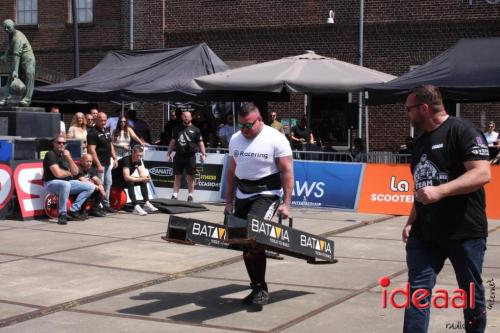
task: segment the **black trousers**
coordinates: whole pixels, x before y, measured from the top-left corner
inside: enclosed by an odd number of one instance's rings
[[[125,183],[124,187],[128,190],[128,194],[130,198],[133,205],[137,205],[137,201],[135,193],[135,188],[136,186],[140,186],[142,196],[144,201],[149,201],[147,186],[147,183],[141,182],[131,182],[129,183]]]
[[[246,199],[240,199],[236,198],[235,203],[235,216],[246,219],[248,214],[270,220],[274,215],[279,205],[279,196],[263,196],[259,195]],[[265,252],[265,247],[258,245],[250,247],[246,247],[243,253],[243,257],[248,274],[253,285],[260,285],[267,289],[265,282],[266,264],[267,264]]]

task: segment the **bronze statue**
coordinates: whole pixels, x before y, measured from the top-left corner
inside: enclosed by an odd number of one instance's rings
[[[0,105],[10,104],[11,94],[17,94],[22,93],[22,98],[18,104],[22,106],[29,106],[33,95],[35,74],[35,57],[30,44],[25,35],[20,31],[16,29],[13,21],[7,18],[3,23],[3,28],[9,36],[6,49],[1,57],[2,62],[7,63],[10,55],[11,64],[10,75],[6,87],[5,98],[0,101]],[[20,79],[25,84],[25,89],[23,89]]]

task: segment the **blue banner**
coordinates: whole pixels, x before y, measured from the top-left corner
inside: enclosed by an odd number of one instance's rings
[[[292,199],[292,205],[296,207],[327,207],[347,209],[355,209],[357,194],[363,168],[363,163],[345,163],[306,161],[294,161],[294,174],[295,178],[294,189]]]

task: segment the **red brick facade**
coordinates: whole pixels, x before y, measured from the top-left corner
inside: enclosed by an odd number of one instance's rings
[[[353,63],[358,62],[358,35],[359,1],[353,0],[324,1],[318,0],[265,0],[245,1],[223,0],[134,0],[134,49],[184,46],[204,41],[225,61],[255,61],[260,62],[313,50],[317,53]],[[454,44],[459,38],[500,36],[500,4],[488,4],[486,0],[462,0],[446,1],[424,0],[415,1],[385,0],[365,0],[365,41],[364,66],[396,75],[406,72],[410,66],[424,63]],[[39,12],[37,27],[19,27],[31,41],[39,66],[72,77],[72,27],[68,24],[70,0],[38,0]],[[80,60],[82,73],[94,66],[111,49],[129,49],[129,0],[94,0],[94,23],[80,25]],[[400,105],[387,105],[369,108],[370,148],[379,149],[397,146],[409,132],[409,125]],[[479,127],[491,119],[500,124],[500,106],[493,104],[481,105],[461,105],[461,115],[471,120]],[[162,125],[162,108],[145,104],[139,108],[139,116],[147,119],[154,127],[154,136],[158,135]],[[291,103],[270,103],[270,108],[278,110],[282,114],[292,113],[297,117],[303,112],[304,100],[301,95],[292,97]],[[0,5],[0,19],[15,18],[15,0],[1,0]],[[335,10],[335,25],[325,24],[329,9]],[[5,44],[5,34],[0,34],[0,44]],[[150,111],[144,114],[142,107]]]

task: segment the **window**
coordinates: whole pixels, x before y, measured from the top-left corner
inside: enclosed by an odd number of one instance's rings
[[[93,21],[93,0],[76,0],[77,11],[78,23],[92,23]],[[72,0],[69,0],[69,22],[72,22]]]
[[[16,23],[19,25],[34,25],[38,24],[38,11],[37,0],[17,0],[17,18]]]

